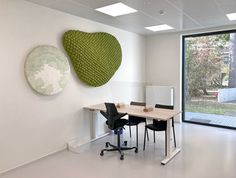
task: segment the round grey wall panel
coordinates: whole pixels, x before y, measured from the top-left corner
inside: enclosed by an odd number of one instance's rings
[[[36,91],[41,94],[46,95],[53,95],[59,93],[66,85],[69,79],[70,75],[70,66],[66,57],[60,50],[53,46],[46,45],[42,45],[37,47],[31,51],[26,60],[25,67],[25,74],[28,81],[31,87]]]

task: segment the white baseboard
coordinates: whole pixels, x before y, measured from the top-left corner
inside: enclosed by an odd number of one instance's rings
[[[112,132],[108,132],[104,134],[99,136],[100,137],[95,138],[91,140],[85,141],[81,143],[78,138],[75,138],[73,139],[67,143],[67,147],[68,151],[70,151],[77,154],[81,153],[78,151],[80,151],[80,147],[85,146],[85,145],[95,141],[104,137],[110,134]]]
[[[34,162],[49,156],[61,151],[65,150],[67,147],[67,145],[65,145],[55,150],[45,154],[39,157],[26,162],[20,164],[8,169],[2,170],[0,170],[0,177],[1,175],[13,170],[27,165]]]
[[[75,153],[78,153],[78,148],[82,146],[97,140],[102,138],[110,134],[110,132],[108,132],[102,135],[97,138],[81,143],[78,142],[79,139],[77,138],[73,139],[70,141],[65,145],[55,150],[45,154],[39,157],[23,163],[15,166],[11,168],[3,170],[0,170],[0,176],[8,172],[18,168],[22,167],[39,160],[54,154],[58,152],[62,151],[66,149]]]

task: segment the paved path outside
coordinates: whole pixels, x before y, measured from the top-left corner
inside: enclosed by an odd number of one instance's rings
[[[213,114],[209,114],[193,112],[185,112],[185,120],[209,124],[216,125],[231,127],[235,127],[236,129],[236,117],[232,116],[220,115]]]

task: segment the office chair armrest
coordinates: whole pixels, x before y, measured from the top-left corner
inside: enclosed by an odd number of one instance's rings
[[[99,112],[107,119],[109,118],[108,114],[106,112],[102,111]]]
[[[129,113],[120,113],[122,114],[119,113],[121,118],[128,114]]]
[[[115,121],[120,119],[126,115],[128,114],[126,113],[119,113],[119,114],[113,117],[114,123]]]
[[[116,120],[121,118],[125,116],[126,115],[128,114],[126,113],[120,113],[114,117],[115,119]]]

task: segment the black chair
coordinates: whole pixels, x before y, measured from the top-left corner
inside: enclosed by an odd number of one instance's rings
[[[153,124],[149,124],[146,126],[145,127],[144,141],[143,150],[145,150],[145,145],[146,140],[145,140],[147,132],[147,129],[153,130],[154,136],[154,144],[155,142],[155,131],[165,131],[165,155],[167,155],[167,121],[160,121],[153,119]],[[174,106],[167,105],[163,105],[157,104],[156,103],[155,108],[170,109],[174,109]],[[171,118],[172,122],[172,128],[173,130],[174,144],[176,148],[176,141],[175,132],[174,123],[174,119],[173,117]]]
[[[145,123],[145,127],[147,125],[146,118],[134,116],[130,116],[129,114],[128,122],[129,121],[126,125],[130,126],[129,127],[130,136],[131,138],[131,126],[136,126],[136,146],[138,149],[138,125],[141,123]],[[138,102],[131,101],[130,104],[131,105],[142,106],[146,106],[146,103]],[[147,132],[147,137],[149,141],[149,137]]]
[[[113,147],[110,149],[102,149],[100,155],[102,156],[104,155],[104,151],[119,151],[120,155],[121,155],[120,158],[122,160],[124,159],[124,155],[122,151],[123,150],[128,150],[135,149],[135,153],[139,152],[138,151],[137,147],[127,147],[122,147],[120,144],[120,137],[121,131],[124,127],[124,125],[128,123],[128,120],[124,119],[120,119],[124,116],[128,114],[127,113],[123,114],[118,113],[118,112],[114,103],[105,103],[106,109],[107,110],[106,112],[102,111],[100,111],[103,116],[107,119],[106,124],[107,124],[109,129],[118,131],[117,132],[117,144],[116,146],[108,142],[106,142],[106,147]],[[125,146],[127,145],[127,142],[123,142],[125,143]]]

